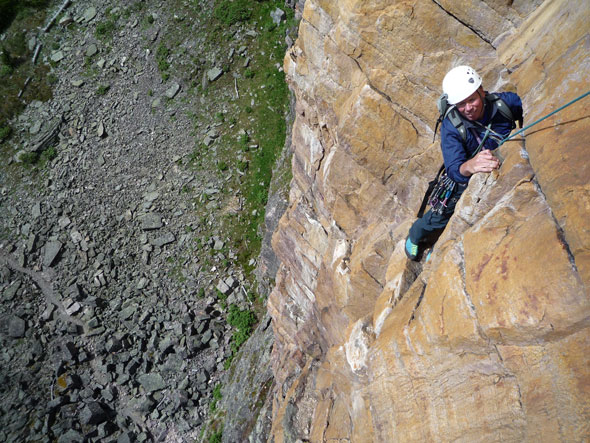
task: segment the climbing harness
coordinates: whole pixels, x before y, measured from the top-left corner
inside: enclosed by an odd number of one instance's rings
[[[444,169],[444,164],[437,176],[436,182],[428,198],[428,204],[434,213],[442,214],[447,207],[448,201],[453,196],[453,192],[460,186],[446,174],[446,171],[441,174]],[[482,140],[474,130],[473,133],[479,144],[473,155],[469,158],[473,158],[480,151],[486,140],[492,131],[491,122],[485,127],[486,131]]]

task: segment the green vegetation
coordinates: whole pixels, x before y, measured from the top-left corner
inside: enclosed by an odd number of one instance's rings
[[[170,54],[170,51],[162,42],[157,49],[156,54],[156,59],[158,66],[159,70],[164,81],[168,80],[170,74],[169,73],[170,65],[167,60]]]
[[[8,139],[12,133],[9,122],[22,111],[27,104],[33,100],[45,101],[51,98],[51,89],[48,75],[49,67],[41,64],[36,66],[31,63],[33,53],[28,47],[25,40],[26,30],[42,26],[45,18],[45,12],[42,8],[46,7],[50,1],[42,0],[0,0],[0,32],[4,32],[5,37],[0,43],[0,98],[0,143]],[[28,78],[30,82],[25,86]],[[39,159],[32,159],[34,163]]]
[[[20,156],[20,160],[24,166],[29,167],[35,166],[42,170],[50,162],[57,157],[57,151],[55,147],[51,147],[40,153],[32,152],[26,152]]]
[[[98,39],[104,40],[111,39],[116,29],[116,22],[119,16],[111,16],[105,21],[101,22],[96,25],[95,34]]]
[[[106,85],[102,84],[98,86],[96,93],[98,96],[102,96],[106,94],[110,88],[110,85]]]
[[[253,311],[247,310],[240,310],[237,306],[232,304],[229,309],[229,313],[227,319],[228,323],[235,328],[232,338],[232,350],[235,354],[239,348],[251,335],[253,326],[256,322],[256,316]]]
[[[4,141],[4,139],[8,138],[10,135],[12,131],[12,129],[11,127],[7,125],[8,126],[0,126],[0,143]]]
[[[214,10],[214,17],[226,25],[230,26],[239,22],[243,22],[248,21],[252,16],[254,7],[252,0],[220,0],[217,4]]]
[[[221,443],[222,441],[222,430],[218,430],[214,432],[209,436],[209,443]]]
[[[219,382],[214,388],[212,392],[212,396],[213,398],[209,406],[209,408],[211,412],[215,412],[217,408],[217,403],[221,400],[222,396],[221,391],[221,385]]]
[[[31,13],[32,10],[39,10],[48,6],[50,0],[0,0],[0,33],[7,29],[11,24],[15,18],[25,16]]]

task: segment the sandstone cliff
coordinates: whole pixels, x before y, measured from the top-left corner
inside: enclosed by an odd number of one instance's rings
[[[580,441],[590,438],[590,208],[589,131],[590,99],[586,98],[527,131],[525,141],[507,142],[498,153],[504,162],[498,173],[475,175],[427,264],[410,264],[403,253],[403,241],[426,188],[441,161],[438,142],[432,142],[440,84],[446,71],[457,64],[471,64],[483,75],[486,90],[513,90],[523,98],[527,124],[590,89],[590,3],[582,0],[525,1],[519,0],[354,1],[307,0],[296,44],[285,57],[285,69],[297,100],[293,137],[293,175],[289,204],[272,241],[282,263],[268,304],[276,339],[273,358],[276,383],[271,437],[276,442],[301,440],[318,441]]]

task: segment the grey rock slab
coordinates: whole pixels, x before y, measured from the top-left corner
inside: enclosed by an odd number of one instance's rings
[[[162,216],[156,213],[148,213],[141,218],[141,229],[146,231],[151,230],[159,229],[163,227]]]
[[[164,389],[166,385],[163,379],[160,374],[156,373],[147,373],[149,374],[144,374],[137,378],[140,384],[141,384],[145,391],[149,393],[157,391]]]
[[[85,54],[87,57],[91,57],[95,55],[98,51],[96,44],[90,44],[87,48],[85,52]]]
[[[156,200],[160,195],[158,191],[149,191],[151,192],[147,192],[143,197],[145,201],[152,202]]]
[[[209,69],[207,72],[207,79],[211,82],[212,82],[218,79],[222,76],[223,72],[224,71],[217,67],[216,67]]]
[[[42,123],[41,121],[37,120],[32,125],[29,130],[30,134],[34,135],[38,133],[39,133],[40,129],[41,129]]]
[[[172,83],[170,87],[167,89],[165,93],[166,97],[170,98],[170,99],[174,98],[179,91],[180,90],[180,86],[179,84],[175,82],[176,83]]]
[[[50,57],[51,61],[56,62],[56,63],[60,61],[64,58],[64,54],[63,52],[58,50],[58,51],[53,51]]]
[[[104,125],[103,121],[99,122],[97,129],[97,136],[100,138],[102,138],[106,136],[106,131]]]
[[[95,7],[90,7],[86,9],[83,14],[83,20],[86,22],[88,22],[92,20],[96,17],[97,13],[97,11]]]
[[[162,236],[157,237],[154,239],[150,240],[150,244],[154,246],[162,247],[163,246],[171,243],[175,241],[176,239],[174,235],[170,232],[166,232],[161,235]]]
[[[286,12],[279,8],[276,8],[275,10],[270,13],[272,19],[275,24],[278,25],[286,18]]]
[[[75,87],[80,87],[84,84],[84,80],[78,79],[72,79],[71,81],[70,79],[70,84]]]
[[[41,215],[41,206],[40,202],[38,202],[34,204],[31,211],[32,213],[32,217],[35,219],[39,218]]]
[[[131,318],[135,312],[137,308],[137,306],[136,305],[132,305],[123,309],[119,314],[119,318],[122,320],[127,320]]]
[[[59,254],[63,245],[58,241],[50,241],[45,245],[45,249],[43,261],[43,265],[46,267],[50,267],[52,265]]]
[[[222,280],[220,280],[217,285],[216,288],[218,290],[225,295],[226,295],[232,292],[232,289]]]
[[[8,325],[8,335],[13,338],[19,338],[24,336],[26,328],[26,324],[24,320],[17,316],[14,316],[10,318]]]
[[[3,294],[3,298],[5,301],[9,301],[13,299],[21,285],[21,281],[17,281],[10,286],[6,289],[5,289]]]

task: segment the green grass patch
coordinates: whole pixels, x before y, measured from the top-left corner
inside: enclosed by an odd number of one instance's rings
[[[118,18],[117,16],[111,16],[106,20],[97,24],[95,30],[95,34],[98,39],[105,40],[111,39],[116,29],[116,22]]]
[[[223,0],[218,1],[214,9],[214,17],[224,24],[230,26],[237,23],[248,21],[253,15],[253,11],[255,8],[255,3],[251,0]]]
[[[211,412],[215,412],[217,409],[217,404],[222,398],[221,389],[221,385],[219,382],[214,388],[212,392],[212,400],[210,404],[209,403],[209,408]]]
[[[236,329],[235,330],[232,336],[232,342],[231,346],[234,353],[236,353],[244,342],[249,338],[252,333],[252,329],[257,320],[254,312],[249,310],[240,310],[237,306],[232,304],[229,308],[229,313],[227,317],[227,322]]]
[[[162,42],[158,47],[156,51],[156,59],[159,71],[164,81],[168,80],[169,76],[170,76],[169,72],[170,66],[168,59],[170,52],[169,48]]]
[[[97,87],[96,95],[101,96],[107,95],[106,94],[110,88],[110,85],[106,85],[102,84]]]

